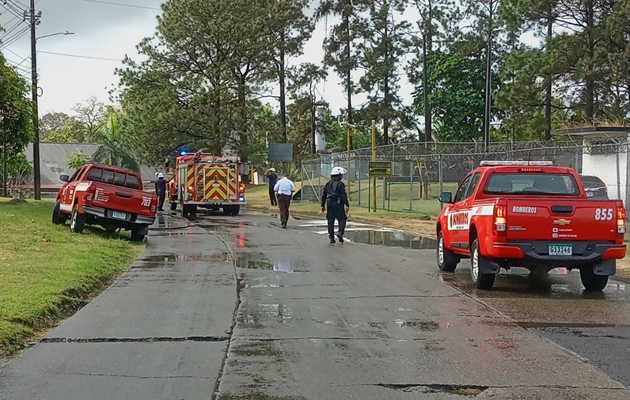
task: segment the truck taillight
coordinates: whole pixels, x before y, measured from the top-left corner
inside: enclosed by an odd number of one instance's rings
[[[617,204],[617,234],[619,239],[619,237],[623,240],[624,237],[626,232],[626,220],[627,216],[625,208],[624,209],[623,204],[620,200]]]
[[[507,208],[503,199],[497,201],[494,207],[493,218],[493,234],[496,236],[505,236],[507,229]]]
[[[245,191],[245,185],[241,183],[239,186],[239,191],[240,193],[244,193]]]

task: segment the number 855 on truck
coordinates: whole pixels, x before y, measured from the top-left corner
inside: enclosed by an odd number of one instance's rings
[[[491,289],[501,268],[522,267],[529,269],[532,274],[543,275],[555,268],[579,269],[582,283],[587,290],[604,290],[609,278],[616,273],[616,260],[626,257],[624,238],[626,230],[626,211],[621,200],[589,200],[578,174],[574,169],[554,165],[546,161],[482,161],[479,167],[468,174],[459,185],[456,193],[442,192],[439,201],[445,205],[438,217],[436,231],[438,244],[437,263],[440,270],[453,272],[461,259],[470,259],[472,281],[478,289]]]

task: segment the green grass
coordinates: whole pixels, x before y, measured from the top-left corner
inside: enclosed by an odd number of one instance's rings
[[[2,198],[0,202],[0,218],[2,229],[0,236],[2,247],[0,251],[0,353],[10,354],[22,347],[23,343],[84,305],[88,298],[107,285],[109,280],[125,270],[138,255],[144,246],[131,243],[127,238],[95,228],[88,228],[81,234],[71,234],[68,225],[58,226],[51,225],[51,215],[54,204],[48,201],[15,203]]]

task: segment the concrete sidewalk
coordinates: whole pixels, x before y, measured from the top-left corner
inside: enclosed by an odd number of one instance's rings
[[[45,337],[41,342],[11,361],[0,370],[0,400],[21,400],[44,399],[49,400],[128,399],[141,400],[210,399],[221,370],[231,332],[237,297],[234,267],[226,256],[227,248],[221,240],[202,229],[189,226],[187,221],[161,214],[149,233],[147,247],[136,262],[107,290]]]

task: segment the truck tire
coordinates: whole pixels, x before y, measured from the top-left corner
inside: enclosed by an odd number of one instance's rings
[[[437,262],[438,266],[441,271],[449,272],[453,272],[460,260],[458,256],[454,253],[445,247],[443,235],[441,230],[438,234],[437,239],[438,243],[437,248]]]
[[[596,275],[594,272],[592,263],[580,268],[580,274],[581,280],[583,285],[587,291],[602,291],[607,285],[609,276],[605,275]]]
[[[60,208],[60,202],[58,199],[57,201],[54,208],[52,216],[52,223],[56,225],[64,225],[68,218],[68,214],[61,213]]]
[[[71,231],[75,233],[81,233],[84,229],[86,220],[86,216],[83,214],[79,214],[79,209],[78,204],[75,204],[72,212],[70,226]]]
[[[487,290],[492,288],[494,284],[495,278],[495,274],[480,273],[479,262],[485,258],[480,254],[479,247],[479,239],[475,238],[471,245],[471,276],[473,283],[477,289]]]
[[[134,242],[141,242],[144,240],[145,236],[145,235],[135,232],[137,231],[132,230],[131,233],[131,241]]]
[[[231,212],[230,210],[231,215],[235,215],[235,216],[239,214],[240,210],[240,205],[234,205],[236,206],[231,206]]]
[[[177,203],[173,202],[171,202],[170,205],[170,209],[171,211],[175,211],[177,208]]]

